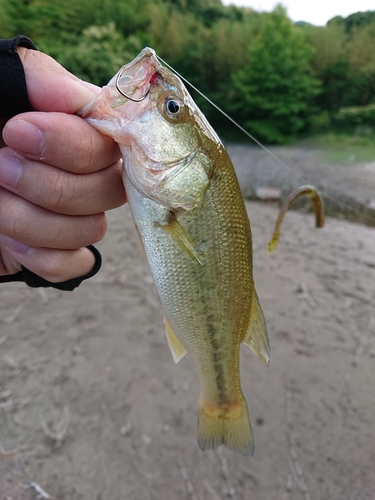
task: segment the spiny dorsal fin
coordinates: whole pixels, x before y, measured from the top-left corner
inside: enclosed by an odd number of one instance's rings
[[[166,330],[166,334],[168,343],[170,349],[175,363],[177,363],[184,357],[187,352],[180,342],[177,338],[166,316],[164,314],[164,321]]]
[[[269,365],[270,349],[266,326],[264,317],[255,288],[253,288],[253,293],[251,309],[250,321],[248,329],[243,341],[265,364]]]

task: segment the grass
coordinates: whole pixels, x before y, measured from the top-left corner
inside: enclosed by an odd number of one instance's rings
[[[321,161],[336,164],[351,164],[363,162],[375,161],[375,136],[348,135],[330,132],[325,134],[305,138],[296,142],[294,146],[299,146],[306,147],[317,150],[321,156]]]

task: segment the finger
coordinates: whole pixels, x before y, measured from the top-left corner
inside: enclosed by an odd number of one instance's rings
[[[78,116],[52,112],[48,113],[38,112],[31,112],[19,115],[9,120],[3,130],[3,137],[8,146],[32,159],[36,159],[63,169],[78,173],[86,173],[95,171],[108,166],[120,158],[120,152],[116,143],[108,136],[103,135]]]
[[[22,61],[25,73],[28,95],[31,106],[36,110],[41,111],[56,111],[74,114],[92,99],[100,90],[99,88],[82,81],[65,69],[51,57],[41,52],[19,47],[17,51]]]
[[[16,153],[11,148],[2,148],[0,152],[0,185],[36,205],[58,213],[70,215],[88,215],[103,212],[123,205],[126,200],[125,190],[122,180],[122,162],[119,161],[105,169],[85,175],[78,175],[38,162],[27,159],[23,156]]]
[[[3,276],[15,274],[21,270],[21,265],[4,247],[4,235],[0,234],[0,277]]]
[[[62,249],[77,249],[95,243],[104,237],[107,226],[107,222],[104,212],[93,215],[73,216],[55,213],[35,205],[0,187],[0,232],[27,245],[47,248]]]
[[[93,253],[87,248],[80,248],[76,250],[57,250],[27,246],[11,238],[1,235],[0,240],[0,247],[2,247],[2,254],[10,254],[10,259],[18,263],[19,267],[22,265],[30,271],[51,282],[56,283],[65,281],[86,275],[92,270],[95,264],[95,258]]]

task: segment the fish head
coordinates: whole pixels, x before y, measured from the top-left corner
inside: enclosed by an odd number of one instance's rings
[[[126,175],[136,189],[143,195],[154,200],[171,209],[180,209],[191,210],[201,203],[208,185],[212,169],[212,149],[222,149],[222,144],[202,113],[198,108],[178,76],[160,63],[153,49],[145,48],[133,61],[122,67],[98,96],[81,111],[81,116],[102,132],[111,136],[118,143],[123,154]]]

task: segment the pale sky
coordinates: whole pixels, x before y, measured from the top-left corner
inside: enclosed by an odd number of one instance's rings
[[[245,6],[250,7],[258,11],[271,11],[278,2],[287,8],[288,15],[294,22],[299,21],[305,21],[318,26],[324,26],[328,20],[337,15],[345,17],[355,12],[362,11],[375,10],[375,0],[351,0],[347,1],[339,0],[280,0],[280,2],[273,0],[222,0],[224,5],[234,4],[238,6]]]

